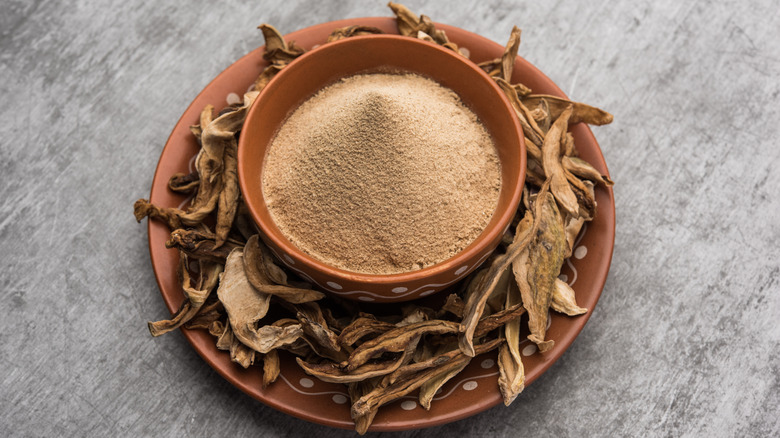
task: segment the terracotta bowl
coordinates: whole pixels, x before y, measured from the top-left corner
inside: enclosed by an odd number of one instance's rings
[[[351,38],[326,44],[301,56],[284,69],[263,89],[247,115],[239,141],[238,158],[238,172],[241,189],[250,212],[261,230],[264,241],[287,267],[325,291],[350,299],[379,302],[400,302],[431,295],[460,280],[481,264],[494,250],[510,223],[519,203],[525,172],[525,146],[521,127],[509,101],[492,79],[472,62],[449,50],[417,39],[393,35],[373,35]],[[465,104],[471,108],[487,128],[496,145],[501,165],[502,186],[496,211],[482,234],[460,253],[438,264],[416,271],[386,275],[378,275],[350,272],[330,266],[311,257],[292,244],[273,222],[263,196],[261,177],[267,149],[285,118],[303,102],[320,90],[342,78],[361,73],[386,70],[416,73],[434,80],[456,92]]]

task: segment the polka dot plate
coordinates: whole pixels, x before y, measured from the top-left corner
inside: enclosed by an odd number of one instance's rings
[[[182,329],[183,334],[197,352],[222,376],[248,395],[276,409],[302,419],[334,427],[354,428],[350,418],[348,396],[343,385],[324,383],[303,373],[291,356],[283,354],[281,377],[266,389],[261,388],[261,367],[245,369],[231,362],[228,353],[216,349],[214,339],[206,331]],[[586,314],[575,318],[552,313],[547,336],[556,342],[552,351],[538,354],[534,345],[526,341],[522,348],[527,384],[531,383],[549,368],[564,352],[583,328],[595,306],[605,283],[611,260],[615,233],[614,197],[611,188],[597,187],[598,216],[587,225],[576,244],[573,256],[564,266],[561,277],[575,288],[579,304],[591,310]],[[446,384],[436,396],[429,411],[423,410],[412,395],[380,408],[370,431],[406,430],[434,426],[469,417],[501,403],[501,398],[497,385],[498,371],[494,352],[475,358],[465,370]],[[155,173],[150,198],[155,205],[180,206],[187,202],[186,198],[167,189],[167,181],[175,172],[191,172],[198,147],[188,128],[197,123],[200,110],[208,103],[220,108],[230,103],[237,102],[265,65],[262,46],[241,58],[213,80],[195,99],[175,126],[164,148]],[[149,242],[152,264],[165,304],[172,313],[181,306],[183,295],[175,273],[179,254],[164,247],[169,234],[166,226],[157,221],[149,221]],[[291,33],[285,37],[308,49],[325,42],[329,33],[336,28],[358,24],[378,27],[388,33],[397,33],[394,18],[373,17],[344,20],[321,24]],[[478,62],[499,57],[503,49],[502,45],[461,29],[438,24],[455,43],[469,51],[471,60]],[[537,93],[565,96],[551,80],[522,58],[517,57],[512,81],[525,83]],[[593,164],[601,172],[607,175],[607,168],[596,140],[587,126],[580,124],[571,127],[581,157]]]

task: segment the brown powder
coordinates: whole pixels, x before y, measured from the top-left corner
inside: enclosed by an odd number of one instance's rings
[[[295,110],[279,130],[268,151],[263,178],[264,194],[273,220],[292,243],[309,255],[329,265],[353,272],[387,274],[417,270],[448,259],[469,245],[486,227],[496,207],[501,181],[499,160],[492,140],[484,127],[453,91],[419,75],[369,74],[350,77],[323,89]]]

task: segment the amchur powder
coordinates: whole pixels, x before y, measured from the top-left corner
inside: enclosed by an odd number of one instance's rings
[[[323,89],[296,109],[283,124],[268,150],[262,176],[264,195],[273,220],[294,245],[311,256],[331,266],[354,272],[376,274],[391,274],[417,270],[446,260],[471,244],[488,224],[496,207],[501,184],[500,163],[492,139],[475,114],[461,102],[457,94],[432,80],[415,74],[391,74],[377,73],[349,77]]]

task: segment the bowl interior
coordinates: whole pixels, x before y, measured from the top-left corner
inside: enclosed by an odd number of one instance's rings
[[[525,154],[522,131],[511,105],[493,80],[470,61],[451,51],[430,43],[406,37],[386,35],[373,35],[347,39],[327,44],[303,55],[285,68],[264,88],[248,113],[239,141],[238,166],[241,189],[251,213],[265,235],[276,246],[284,249],[295,261],[331,276],[347,278],[353,281],[368,281],[388,284],[443,272],[460,262],[480,255],[501,236],[510,222],[519,201],[525,170]],[[411,72],[430,78],[456,92],[464,103],[475,112],[487,129],[496,145],[501,165],[502,186],[494,215],[481,235],[464,250],[450,259],[422,270],[399,274],[377,275],[349,272],[326,265],[306,254],[293,245],[274,223],[263,198],[262,169],[267,150],[280,126],[299,105],[323,88],[343,78],[357,74],[374,72]]]

